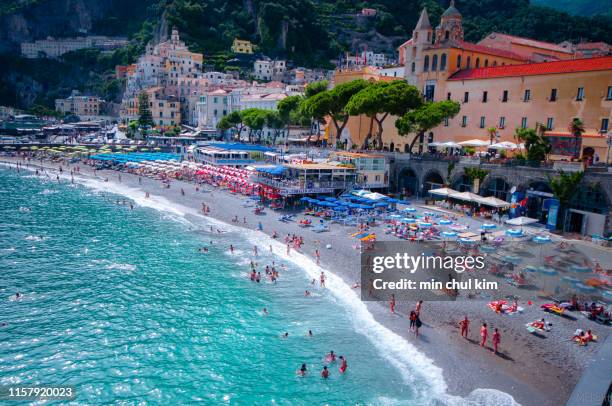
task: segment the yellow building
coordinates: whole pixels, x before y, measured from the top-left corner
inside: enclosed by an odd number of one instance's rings
[[[149,106],[155,126],[163,128],[172,127],[181,124],[181,105],[177,98],[173,96],[165,96],[161,87],[151,88],[146,90],[149,100]],[[139,100],[138,96],[123,99],[120,114],[122,121],[138,120]]]
[[[568,52],[558,45],[505,35],[490,35],[478,45],[463,41],[462,16],[451,1],[451,6],[443,13],[439,26],[434,30],[430,24],[426,9],[422,12],[411,39],[403,44],[400,50],[405,64],[405,80],[419,88],[427,101],[454,100],[461,103],[461,110],[457,116],[446,121],[428,134],[429,138],[439,142],[489,138],[488,128],[497,127],[497,141],[514,141],[515,129],[521,127],[546,128],[551,139],[560,146],[564,141],[553,137],[568,137],[567,127],[572,118],[580,118],[586,127],[581,152],[605,156],[605,139],[611,117],[612,99],[612,57],[568,60]],[[384,150],[407,152],[414,135],[399,136],[395,124],[397,117],[389,116],[383,123]],[[341,137],[360,148],[369,130],[369,118],[352,116]],[[379,76],[374,68],[365,68],[359,71],[338,70],[334,79],[335,84],[361,78],[368,80],[387,80],[391,78]],[[551,62],[534,62],[551,59]]]
[[[235,38],[232,45],[231,49],[233,53],[253,54],[254,52],[254,47],[252,43],[251,42],[247,40],[243,40],[236,38]]]

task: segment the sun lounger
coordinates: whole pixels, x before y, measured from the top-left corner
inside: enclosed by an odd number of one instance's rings
[[[557,306],[556,304],[544,304],[540,306],[542,310],[558,315],[563,315],[565,311],[565,308]]]

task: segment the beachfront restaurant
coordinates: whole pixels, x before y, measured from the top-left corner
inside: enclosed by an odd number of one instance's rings
[[[272,149],[264,146],[236,143],[208,143],[208,144],[198,147],[193,150],[193,156],[196,161],[211,165],[222,166],[243,167],[264,159],[264,154],[273,151]]]
[[[295,163],[273,166],[256,167],[257,175],[256,179],[266,190],[284,197],[303,196],[311,194],[336,194],[354,186],[356,179],[356,173],[354,168],[323,163]]]
[[[335,151],[330,154],[330,161],[336,164],[355,168],[356,172],[357,180],[361,187],[369,189],[386,189],[389,185],[389,164],[384,155],[361,153],[356,153],[344,151]]]

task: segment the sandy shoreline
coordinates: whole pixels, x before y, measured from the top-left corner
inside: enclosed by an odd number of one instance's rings
[[[414,345],[442,369],[449,393],[464,396],[479,388],[495,389],[510,394],[518,402],[525,405],[556,405],[565,403],[588,361],[599,346],[578,347],[567,337],[577,328],[597,330],[602,343],[608,334],[608,328],[579,317],[575,320],[546,317],[555,323],[555,329],[543,339],[525,333],[524,323],[543,316],[537,306],[528,307],[523,314],[512,316],[498,315],[490,311],[482,301],[462,301],[458,302],[425,302],[422,314],[424,325],[418,338],[408,331],[407,313],[414,308],[414,303],[398,303],[397,314],[391,316],[386,303],[368,303],[367,307],[376,320]],[[206,187],[208,192],[196,192],[193,184],[173,180],[171,189],[162,188],[158,180],[143,178],[140,185],[137,176],[121,172],[121,185],[140,190],[151,194],[199,211],[203,203],[211,208],[210,216],[225,223],[257,230],[258,222],[262,223],[264,233],[270,236],[275,230],[281,239],[288,233],[303,236],[305,241],[304,254],[314,259],[314,240],[320,240],[321,267],[340,277],[349,285],[360,279],[358,251],[354,247],[355,241],[348,237],[356,228],[334,225],[330,232],[318,234],[299,227],[296,222],[285,223],[278,221],[280,214],[267,209],[265,215],[255,216],[250,208],[243,207],[245,197]],[[501,356],[478,347],[477,328],[483,320],[502,331]],[[456,323],[466,313],[472,321],[469,341],[459,338]],[[119,183],[119,173],[114,171],[98,171],[96,176],[105,178],[114,183]],[[94,176],[92,169],[81,164],[81,176],[89,177]],[[44,167],[56,169],[57,163],[45,162]],[[231,222],[235,215],[241,220],[238,224]],[[379,230],[378,234],[382,240],[388,238]],[[331,243],[333,250],[322,248]],[[16,162],[3,156],[2,160]],[[184,197],[180,191],[182,187],[186,193]]]

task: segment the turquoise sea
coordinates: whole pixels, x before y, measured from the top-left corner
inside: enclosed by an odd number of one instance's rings
[[[444,384],[434,366],[428,367],[416,353],[402,349],[406,343],[365,316],[363,304],[354,302],[350,288],[336,291],[310,286],[306,266],[269,254],[262,244],[257,262],[260,271],[274,260],[281,277],[275,285],[267,280],[258,285],[248,279],[252,243],[247,235],[228,226],[225,234],[210,234],[208,220],[135,205],[134,211],[116,201],[124,197],[82,186],[68,185],[37,178],[33,174],[0,168],[0,323],[7,323],[0,328],[0,385],[18,384],[75,385],[79,404],[137,403],[166,404],[356,404],[430,404],[444,395]],[[330,364],[331,379],[320,378],[324,355],[331,350],[348,358],[348,373],[340,375],[337,364]],[[310,374],[304,378],[296,377],[296,370],[305,362]],[[226,250],[230,243],[238,249],[233,256]],[[211,247],[208,254],[197,252],[202,245]],[[304,297],[304,289],[313,289],[313,297]],[[265,307],[270,311],[266,317],[260,310]],[[284,340],[279,336],[286,331],[290,336]],[[24,296],[16,301],[16,291]]]

